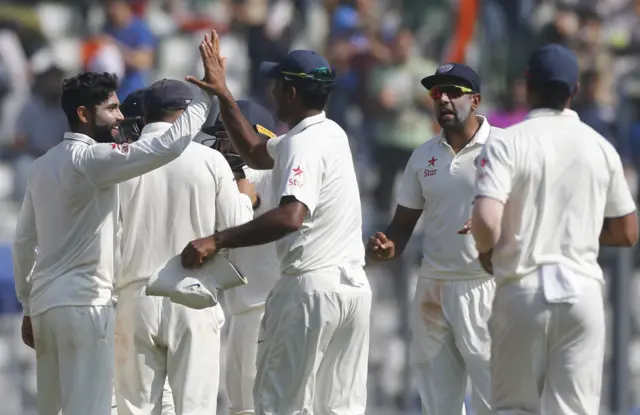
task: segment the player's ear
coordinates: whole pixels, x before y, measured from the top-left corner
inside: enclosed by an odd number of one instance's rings
[[[85,124],[89,123],[92,116],[91,112],[87,107],[83,106],[79,106],[76,111],[77,113],[78,118],[81,124]]]
[[[475,112],[479,106],[481,102],[481,95],[479,94],[474,94],[472,97],[472,108]]]
[[[296,100],[297,96],[298,96],[296,87],[292,85],[289,85],[287,89],[286,94],[288,102],[292,103],[293,102]]]
[[[580,82],[578,81],[574,90],[571,96],[572,99],[576,97],[580,92],[581,88]]]

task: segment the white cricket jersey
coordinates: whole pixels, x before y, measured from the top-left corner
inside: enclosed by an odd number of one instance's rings
[[[267,149],[274,160],[273,181],[276,205],[284,197],[291,196],[309,208],[301,229],[277,241],[276,247],[281,266],[281,274],[295,276],[330,267],[351,265],[364,266],[364,245],[362,239],[362,224],[360,196],[347,135],[342,128],[322,114],[306,118],[284,135],[268,141]]]
[[[26,315],[38,315],[54,307],[65,306],[93,306],[109,304],[112,300],[114,277],[114,254],[117,218],[117,184],[155,169],[178,157],[187,147],[205,121],[212,99],[202,92],[192,103],[184,113],[165,133],[153,139],[120,146],[108,143],[98,143],[88,136],[66,132],[63,141],[34,162],[29,175],[26,193],[18,221],[14,249],[14,273],[17,295],[23,306]]]
[[[160,168],[122,183],[118,186],[122,227],[120,245],[121,254],[120,265],[115,287],[119,290],[134,282],[146,281],[173,257],[179,254],[190,241],[214,234],[216,230],[221,230],[247,222],[253,218],[253,208],[249,197],[240,193],[228,163],[221,153],[193,141],[179,158]],[[171,127],[170,123],[159,122],[145,125],[139,141],[147,141],[164,133]]]
[[[443,134],[427,141],[414,150],[409,160],[398,190],[397,203],[410,209],[423,210],[424,229],[420,277],[436,279],[462,279],[485,278],[489,276],[482,268],[478,260],[478,255],[472,235],[461,235],[457,233],[471,217],[475,181],[479,155],[483,146],[489,137],[501,134],[503,130],[489,125],[488,121],[483,117],[477,117],[482,119],[481,126],[469,143],[456,154]]]
[[[229,251],[229,258],[232,262],[248,280],[248,284],[225,291],[224,298],[227,311],[234,315],[264,306],[268,294],[274,286],[279,275],[280,266],[274,242],[263,245],[233,249]],[[260,206],[255,212],[254,216],[259,216],[276,207],[274,199],[271,170],[255,170],[246,168],[245,173],[248,180],[254,184],[256,191],[262,200]]]
[[[599,249],[599,238],[605,217],[621,217],[635,211],[636,207],[625,179],[621,159],[612,145],[594,130],[580,121],[578,115],[572,110],[557,111],[541,109],[532,111],[526,120],[506,130],[503,136],[488,141],[483,151],[477,179],[477,196],[493,198],[505,204],[500,237],[493,254],[494,274],[499,282],[507,278],[523,277],[538,269],[541,265],[552,264],[562,265],[581,275],[602,280],[602,272],[597,260]]]

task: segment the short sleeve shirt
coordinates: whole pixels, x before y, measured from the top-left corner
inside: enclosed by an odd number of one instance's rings
[[[602,272],[597,262],[599,247],[599,237],[605,217],[619,217],[634,212],[636,207],[624,177],[621,159],[611,144],[593,129],[581,122],[576,113],[568,109],[563,111],[539,110],[532,111],[526,120],[506,130],[503,136],[488,141],[483,151],[477,177],[476,196],[496,199],[505,204],[500,237],[493,254],[494,272],[497,278],[513,278],[527,275],[545,264],[560,264],[581,275],[602,280]]]
[[[471,216],[476,172],[478,167],[480,151],[488,138],[501,133],[501,129],[491,127],[485,118],[481,117],[482,123],[480,128],[470,142],[456,154],[443,136],[436,137],[424,143],[412,153],[399,187],[397,199],[398,204],[411,209],[423,210],[424,231],[420,277],[440,279],[460,279],[483,278],[488,277],[477,260],[478,255],[472,236],[456,234]]]
[[[290,130],[286,135],[269,140],[267,148],[274,161],[273,176],[274,201],[278,205],[283,198],[292,198],[304,204],[308,210],[301,229],[276,242],[276,248],[281,264],[281,274],[299,275],[325,268],[350,264],[364,265],[364,247],[362,239],[362,223],[360,197],[348,139],[343,129],[322,114],[307,118]]]

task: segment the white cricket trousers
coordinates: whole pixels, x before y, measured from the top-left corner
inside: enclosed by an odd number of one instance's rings
[[[257,415],[363,415],[366,409],[369,336],[372,291],[361,267],[350,271],[356,275],[329,269],[298,277],[282,276],[268,296],[258,346],[257,374],[254,390],[255,411]],[[358,278],[359,286],[354,285],[353,278]]]
[[[226,373],[226,387],[230,403],[229,413],[232,415],[253,414],[254,410],[253,390],[256,377],[256,364],[258,345],[258,341],[262,319],[264,314],[264,305],[232,316],[230,320],[228,339]]]
[[[167,379],[172,393],[176,415],[210,415],[216,413],[220,370],[220,330],[225,320],[219,306],[198,310],[172,303],[168,298],[146,296],[144,283],[134,283],[120,290],[118,297],[115,340],[116,382],[116,401],[119,415],[158,415],[162,414],[163,388]]]
[[[503,283],[497,288],[490,325],[492,348],[493,409],[495,414],[508,415],[542,414],[563,415],[599,415],[605,338],[603,287],[601,282],[578,275],[581,292],[574,303],[550,303],[546,300],[540,276],[535,273],[524,278]]]
[[[32,318],[36,352],[37,388],[38,415],[110,415],[111,405],[113,383],[114,339],[114,321],[115,315],[113,306],[66,306],[53,308]]]
[[[467,378],[471,379],[472,393],[472,405],[477,415],[490,415],[490,395],[491,391],[490,368],[491,341],[488,326],[496,284],[492,278],[461,280],[438,280],[426,278],[420,278],[417,283],[416,291],[412,306],[411,322],[413,337],[411,342],[410,357],[417,388],[421,398],[423,415],[459,415],[464,413],[464,400],[466,392]]]

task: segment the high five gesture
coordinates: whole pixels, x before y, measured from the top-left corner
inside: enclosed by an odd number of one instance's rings
[[[218,35],[215,30],[209,35],[205,35],[204,39],[200,44],[199,48],[204,68],[204,76],[201,81],[191,76],[185,78],[186,81],[195,85],[213,95],[219,96],[227,92],[227,88],[225,78],[225,68],[226,58],[222,57],[220,53],[220,44]]]

